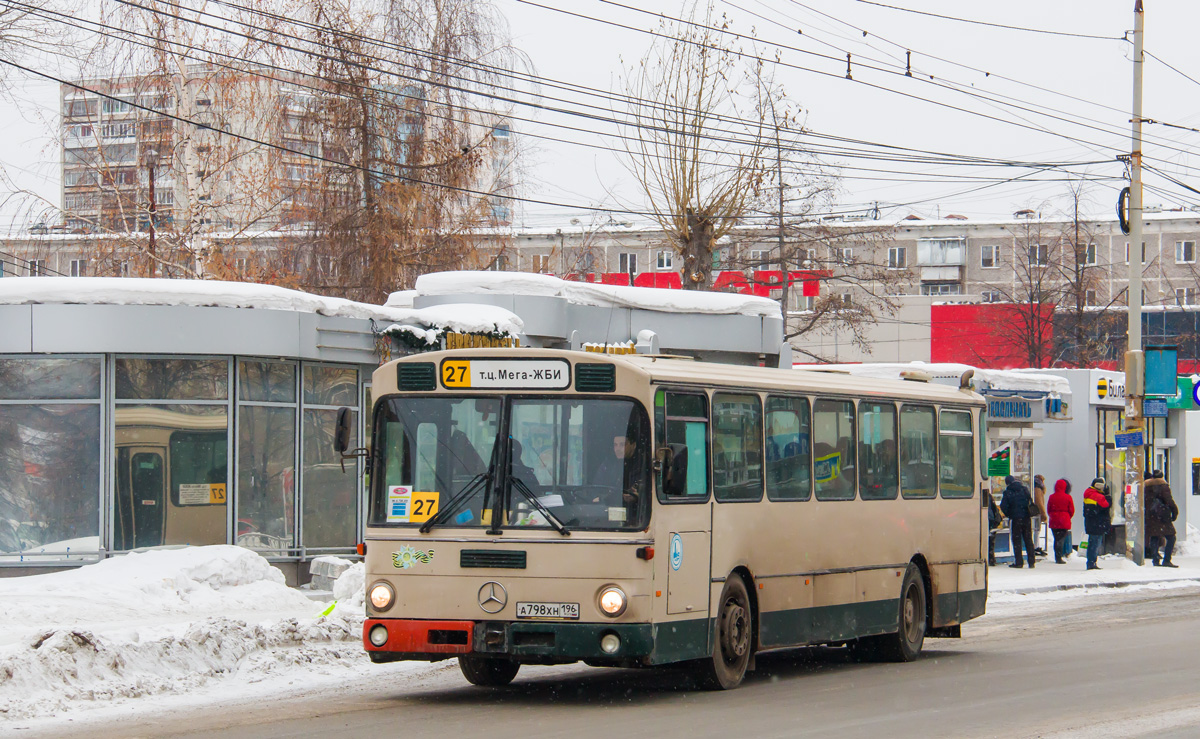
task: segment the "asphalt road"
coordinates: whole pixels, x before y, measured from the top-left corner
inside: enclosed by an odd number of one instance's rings
[[[858,664],[840,650],[814,649],[759,655],[757,669],[738,690],[718,693],[693,690],[679,670],[598,670],[581,666],[525,668],[511,687],[493,690],[468,687],[453,662],[411,678],[378,681],[315,701],[276,701],[164,716],[140,716],[117,725],[79,727],[86,737],[306,737],[328,739],[345,736],[499,738],[663,736],[668,737],[1012,737],[1191,737],[1200,735],[1200,588],[1133,595],[1094,594],[1073,598],[1045,613],[1000,610],[966,626],[963,640],[927,640],[924,657],[911,664]]]

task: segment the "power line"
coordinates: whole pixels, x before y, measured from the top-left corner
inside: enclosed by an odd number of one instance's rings
[[[1084,39],[1112,41],[1126,41],[1124,36],[1116,37],[1058,31],[1010,25],[957,17],[895,6],[869,0],[858,0],[858,2],[887,9],[963,23],[1015,31]]]

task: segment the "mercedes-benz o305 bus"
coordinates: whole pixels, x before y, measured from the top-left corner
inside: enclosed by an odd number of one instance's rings
[[[689,662],[706,685],[720,689],[738,686],[759,651],[818,644],[845,645],[872,656],[907,662],[917,657],[927,636],[958,637],[961,623],[984,613],[986,596],[985,402],[969,390],[916,381],[867,380],[836,373],[731,366],[652,356],[620,356],[537,349],[476,349],[420,354],[385,364],[374,373],[369,512],[364,542],[367,600],[364,645],[373,661],[458,659],[465,678],[478,686],[510,683],[521,665],[571,663],[630,667]]]

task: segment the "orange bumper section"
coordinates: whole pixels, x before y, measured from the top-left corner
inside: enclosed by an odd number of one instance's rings
[[[366,619],[363,628],[363,643],[366,650],[376,652],[394,652],[416,654],[455,654],[470,653],[473,648],[474,621],[447,621],[392,619]],[[370,630],[379,623],[387,629],[388,639],[381,647],[374,646],[368,637]]]

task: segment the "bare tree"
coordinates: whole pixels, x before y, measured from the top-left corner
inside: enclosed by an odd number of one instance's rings
[[[994,348],[1028,367],[1050,367],[1057,358],[1054,343],[1055,309],[1064,296],[1065,282],[1060,268],[1066,247],[1060,237],[1030,210],[1028,219],[1009,229],[1012,236],[1010,280],[987,284],[1001,299],[995,302],[1007,304],[998,310],[997,323],[993,327],[993,335],[1000,345]]]
[[[680,259],[684,289],[710,289],[713,283],[712,262],[714,244],[745,216],[760,195],[770,166],[766,117],[772,89],[762,81],[761,61],[750,62],[719,33],[730,25],[726,17],[715,18],[711,4],[695,3],[685,21],[663,23],[661,38],[625,76],[628,111],[623,128],[627,167],[637,182],[656,222],[673,240]]]
[[[1081,217],[1081,206],[1085,201],[1084,182],[1080,180],[1070,183],[1068,193],[1070,199],[1068,218],[1058,237],[1059,250],[1056,267],[1062,280],[1056,319],[1056,363],[1080,367],[1096,366],[1097,362],[1118,356],[1112,352],[1113,341],[1121,338],[1112,333],[1111,309],[1119,296],[1102,294],[1105,273],[1112,268],[1109,264],[1102,265],[1093,227]]]

